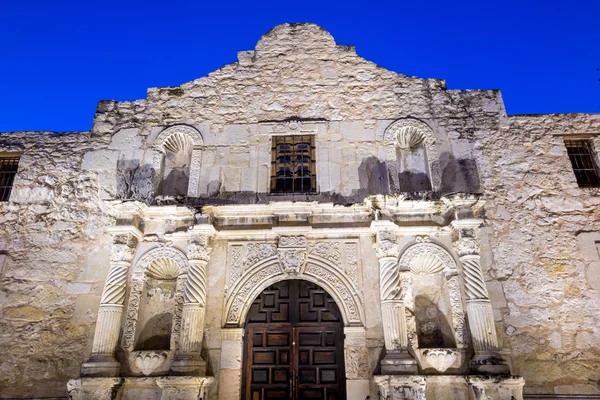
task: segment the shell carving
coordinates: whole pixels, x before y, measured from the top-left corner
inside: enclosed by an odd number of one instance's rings
[[[134,362],[136,367],[139,368],[144,375],[147,376],[151,374],[159,368],[167,358],[167,352],[162,352],[150,351],[148,352],[140,352],[136,354]]]
[[[458,357],[458,352],[450,349],[432,349],[424,353],[428,363],[435,369],[440,372],[444,372],[454,364]]]
[[[435,255],[431,253],[423,252],[413,258],[410,263],[410,269],[412,273],[419,274],[433,274],[442,271],[444,267],[444,263],[440,258]]]
[[[177,264],[173,259],[169,258],[157,258],[151,262],[146,271],[147,275],[151,277],[156,279],[167,280],[171,280],[176,279],[179,274],[179,268]]]
[[[419,146],[424,140],[425,136],[421,130],[412,126],[406,126],[399,130],[396,136],[396,142],[398,147],[403,150],[413,150]]]
[[[193,142],[191,137],[185,134],[178,132],[176,132],[171,135],[165,140],[163,145],[164,149],[176,153],[180,152],[186,154],[191,153],[193,146]]]

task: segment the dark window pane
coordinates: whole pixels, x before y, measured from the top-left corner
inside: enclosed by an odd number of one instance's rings
[[[595,159],[596,155],[594,151],[590,140],[565,140],[565,143],[570,161],[578,184],[581,187],[600,187],[600,176]]]
[[[278,193],[308,193],[316,191],[315,164],[315,155],[314,136],[310,135],[294,135],[290,136],[279,136],[273,137],[272,142],[271,192]]]
[[[0,201],[8,201],[11,193],[12,187],[16,173],[18,169],[19,156],[15,157],[0,157]]]

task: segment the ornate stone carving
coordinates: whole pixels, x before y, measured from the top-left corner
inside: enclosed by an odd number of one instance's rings
[[[441,262],[445,271],[456,271],[456,263],[450,254],[441,245],[426,241],[422,241],[412,245],[405,250],[400,258],[399,263],[400,269],[405,270],[411,270],[414,265],[418,265],[423,259],[423,254],[428,254],[432,257],[434,257]]]
[[[137,247],[138,239],[136,236],[129,234],[118,234],[113,237],[113,241],[110,252],[110,262],[125,262],[130,263],[133,259]]]
[[[125,298],[127,279],[128,267],[127,263],[118,262],[113,264],[110,269],[106,280],[101,299],[101,304],[123,304]]]
[[[167,357],[167,353],[163,351],[141,351],[135,353],[134,358],[134,363],[136,367],[140,369],[142,373],[146,376],[151,375],[155,371],[163,364]]]
[[[244,264],[244,270],[247,271],[253,266],[264,260],[277,255],[277,248],[276,244],[270,243],[251,243],[247,245],[247,250],[246,261]]]
[[[374,248],[376,252],[378,258],[389,257],[397,257],[399,253],[399,249],[397,243],[396,232],[389,230],[383,230],[377,232],[376,239],[376,243],[374,244]]]
[[[459,276],[452,276],[447,280],[450,300],[453,326],[455,336],[455,340],[457,348],[468,348],[469,336],[466,324],[465,313],[463,306],[462,298],[460,290]]]
[[[185,303],[191,303],[198,304],[205,307],[206,299],[206,283],[207,279],[206,274],[206,261],[192,260],[194,261],[190,261],[189,271],[187,275],[187,280],[184,293],[184,299]]]
[[[166,149],[172,151],[178,151],[179,147],[167,148],[167,143],[169,138],[174,135],[177,137],[188,137],[191,141],[192,146],[202,146],[204,143],[201,133],[194,127],[187,125],[179,124],[181,125],[175,125],[165,128],[157,137],[153,146],[156,148]],[[172,143],[180,143],[178,142],[187,143],[185,139],[179,140],[175,139],[169,141],[169,147]]]
[[[124,349],[133,350],[141,297],[144,285],[146,272],[155,260],[162,259],[169,259],[176,265],[179,270],[175,296],[176,302],[176,308],[174,312],[173,325],[171,339],[172,344],[177,342],[181,328],[181,311],[183,303],[183,293],[185,285],[185,278],[188,271],[188,261],[186,256],[182,251],[171,246],[158,246],[148,251],[139,259],[134,268],[125,324],[125,328],[123,332],[123,339],[121,345]]]
[[[435,369],[439,372],[445,372],[448,368],[452,366],[459,357],[459,352],[455,350],[451,349],[429,349],[424,351],[424,355],[428,363]]]
[[[191,260],[201,260],[208,261],[210,257],[210,253],[212,249],[208,246],[209,242],[210,236],[209,234],[198,234],[192,233],[190,239],[188,246],[188,258]]]
[[[484,299],[488,299],[488,293],[481,270],[479,259],[479,256],[466,256],[460,259],[462,264],[467,297],[468,300]]]
[[[168,151],[176,153],[181,152],[186,154],[191,152],[193,147],[192,137],[179,131],[171,134],[164,140],[163,144],[163,148]]]
[[[410,271],[416,274],[432,274],[437,273],[443,271],[444,267],[444,263],[436,254],[422,252],[418,254],[411,260],[410,267]]]
[[[459,239],[453,244],[457,252],[461,257],[467,255],[478,255],[480,251],[479,241],[477,237],[475,229],[458,229]]]
[[[285,274],[298,275],[302,273],[307,259],[307,247],[308,243],[306,237],[302,236],[282,236],[279,240],[279,245],[278,250],[280,266]]]
[[[229,245],[230,263],[230,270],[229,287],[232,287],[237,281],[241,277],[243,265],[243,260],[242,256],[244,248],[244,246],[240,245]]]
[[[315,255],[333,262],[337,265],[341,264],[340,242],[330,241],[324,242],[321,241],[317,242],[309,242],[309,252],[311,255]]]
[[[358,287],[358,262],[357,249],[358,247],[356,242],[345,242],[346,266],[346,273],[348,277],[355,287]]]
[[[142,277],[145,272],[153,261],[157,259],[172,259],[178,267],[180,274],[187,273],[188,265],[188,260],[186,255],[180,250],[171,246],[158,246],[148,251],[139,259],[134,268],[133,275],[135,276]]]
[[[317,283],[330,293],[344,314],[346,325],[358,325],[362,324],[361,308],[362,302],[355,288],[341,270],[320,260],[312,259],[310,255],[301,278]],[[242,319],[251,303],[257,295],[269,285],[278,281],[285,277],[281,270],[278,260],[271,260],[269,264],[264,264],[259,268],[250,267],[246,270],[246,274],[230,290],[231,296],[226,302],[225,310],[226,314],[225,320],[227,325],[239,325],[243,323]]]
[[[156,279],[169,280],[176,279],[179,274],[180,270],[175,261],[170,258],[158,258],[152,261],[146,270],[146,274]]]

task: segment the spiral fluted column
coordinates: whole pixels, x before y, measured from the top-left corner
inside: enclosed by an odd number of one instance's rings
[[[477,237],[477,230],[481,223],[479,220],[469,219],[453,221],[453,226],[458,239],[453,243],[460,258],[467,300],[466,305],[470,331],[475,355],[470,364],[472,369],[478,373],[493,374],[505,374],[510,372],[505,360],[500,355],[492,308],[480,263],[479,246],[479,241]]]
[[[110,267],[101,298],[90,359],[82,367],[82,376],[118,376],[120,366],[114,356],[118,341],[127,287],[128,270],[133,259],[141,232],[133,226],[117,226],[108,229],[113,235],[110,256]]]
[[[376,233],[376,242],[374,246],[379,261],[380,293],[382,321],[386,354],[381,361],[381,368],[382,374],[410,374],[418,372],[416,362],[408,352],[408,340],[405,305],[404,305],[401,281],[402,277],[398,264],[399,249],[395,230],[396,226],[390,221],[373,221],[370,228]]]
[[[200,355],[202,347],[207,294],[207,268],[211,249],[209,245],[210,237],[216,232],[211,225],[197,225],[189,230],[190,237],[188,245],[188,253],[189,265],[186,284],[184,291],[184,300],[182,316],[182,329],[177,356],[173,369],[178,372],[190,375],[205,375],[205,362]]]

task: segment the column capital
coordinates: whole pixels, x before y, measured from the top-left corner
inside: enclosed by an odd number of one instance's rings
[[[396,234],[397,226],[391,221],[379,220],[377,221],[372,221],[371,226],[371,230],[376,234],[376,242],[374,247],[377,257],[380,261],[386,258],[392,258],[397,260],[399,255],[400,250],[397,241],[397,232]]]
[[[484,221],[477,219],[465,219],[463,220],[456,220],[451,223],[451,225],[454,231],[454,235],[455,239],[453,245],[458,254],[461,258],[465,256],[478,256],[480,252],[480,242],[478,236],[478,231]]]
[[[212,249],[209,245],[210,238],[215,235],[216,231],[212,225],[208,224],[203,224],[199,225],[196,225],[189,229],[188,230],[189,235],[188,254],[189,261],[208,261],[210,257],[210,253]]]
[[[111,234],[113,238],[118,236],[129,235],[133,236],[138,240],[142,240],[143,234],[140,229],[133,225],[116,225],[107,227],[107,231]]]

